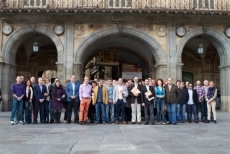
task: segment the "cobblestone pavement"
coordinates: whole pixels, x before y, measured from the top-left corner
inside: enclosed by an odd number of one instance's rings
[[[218,124],[206,124],[202,123],[198,124],[192,123],[188,123],[180,124],[176,126],[172,125],[154,125],[156,126],[148,125],[115,125],[111,124],[101,125],[103,124],[95,125],[90,124],[81,126],[76,124],[52,124],[10,125],[9,118],[11,112],[0,112],[0,154],[9,154],[13,153],[22,154],[71,154],[146,154],[159,154],[157,153],[166,154],[170,153],[181,154],[230,154],[230,113],[226,112],[217,112],[218,121],[217,119]]]

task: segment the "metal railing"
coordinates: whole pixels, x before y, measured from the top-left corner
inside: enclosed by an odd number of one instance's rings
[[[1,0],[1,4],[0,7],[3,9],[25,9],[27,8],[54,9],[97,9],[95,8],[102,9],[138,9],[159,10],[163,9],[168,10],[194,10],[192,11],[200,10],[229,11],[230,9],[230,0]]]

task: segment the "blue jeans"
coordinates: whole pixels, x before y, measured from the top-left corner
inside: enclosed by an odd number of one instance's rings
[[[17,110],[17,117],[18,121],[22,121],[22,114],[23,104],[23,100],[18,101],[16,98],[13,98],[13,101],[11,114],[10,121],[14,121],[15,113]]]
[[[97,102],[95,106],[96,112],[96,122],[99,122],[100,120],[100,114],[102,111],[102,122],[106,122],[105,106],[106,105],[102,102]]]
[[[119,121],[120,108],[121,110],[121,120],[124,121],[125,121],[125,110],[126,102],[125,104],[122,98],[121,100],[117,100],[116,107],[116,121]]]
[[[176,123],[176,110],[177,104],[175,102],[171,102],[167,104],[167,105],[168,112],[169,122],[174,123]]]
[[[50,119],[53,119],[52,104],[52,99],[50,99],[49,102],[49,109]]]
[[[160,113],[161,111],[162,121],[163,122],[165,122],[164,105],[164,98],[156,98],[156,102],[157,116],[157,120],[159,123],[161,118],[160,117]]]
[[[108,103],[106,106],[106,122],[109,122],[114,123],[114,104],[112,103]],[[109,117],[110,114],[110,119]]]
[[[179,120],[184,121],[185,121],[185,114],[186,104],[177,104],[177,121],[181,121]]]
[[[25,121],[29,124],[31,124],[32,120],[32,110],[28,110],[28,108],[25,108]]]

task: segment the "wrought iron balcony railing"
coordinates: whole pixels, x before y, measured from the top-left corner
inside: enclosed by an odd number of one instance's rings
[[[75,9],[73,10],[82,9],[100,9],[109,10],[113,9],[122,10],[126,9],[135,10],[182,10],[203,11],[201,10],[210,11],[230,11],[230,0],[1,0],[0,10],[6,10],[13,9],[11,10],[24,9],[53,9],[57,10],[62,9]]]

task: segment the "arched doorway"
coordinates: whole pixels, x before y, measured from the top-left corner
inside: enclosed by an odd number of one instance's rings
[[[56,61],[57,63],[57,52],[55,44],[46,36],[41,34],[31,33],[19,47],[18,51],[16,53],[16,63],[15,61],[16,67],[16,76],[21,75],[25,76],[25,79],[29,79],[32,75],[33,76],[37,79],[38,77],[42,77],[43,73],[47,71],[47,70],[51,70],[56,72],[57,70]],[[39,43],[39,52],[33,52],[33,44],[35,41]]]
[[[194,84],[197,79],[202,81],[206,79],[209,80],[213,80],[216,84],[217,87],[220,87],[221,93],[221,102],[222,110],[230,111],[229,104],[229,88],[224,85],[230,81],[226,75],[230,73],[228,68],[230,63],[229,62],[229,52],[227,52],[230,48],[230,42],[226,36],[221,32],[217,30],[210,28],[198,28],[200,29],[191,30],[182,38],[177,47],[178,65],[177,71],[178,73],[178,79],[182,79],[182,72],[188,72],[193,74],[194,78]],[[204,54],[197,54],[197,47],[200,43],[204,45]]]
[[[57,57],[53,59],[55,59],[58,65],[56,68],[58,69],[63,66],[63,60],[62,55],[64,55],[62,42],[60,40],[54,32],[46,27],[36,25],[34,26],[27,26],[21,27],[17,29],[7,37],[6,41],[4,43],[2,50],[2,56],[3,62],[0,63],[0,82],[2,90],[2,96],[4,100],[2,106],[3,110],[9,110],[11,107],[11,102],[10,87],[13,82],[15,82],[15,79],[16,75],[23,75],[28,76],[33,75],[28,72],[28,69],[32,68],[29,65],[32,60],[30,58],[34,57],[32,50],[32,44],[33,44],[35,40],[31,39],[32,38],[36,36],[36,34],[43,39],[48,41],[48,44],[52,43],[51,48],[47,47],[54,52],[54,50]],[[47,49],[45,44],[46,44],[44,40],[44,45],[41,41],[41,46],[40,51],[42,51],[40,54]],[[19,59],[21,58],[25,58],[25,61]],[[17,69],[17,64],[19,64],[19,66]],[[22,53],[22,56],[18,53]],[[33,41],[32,43],[29,41]],[[45,63],[43,64],[47,64],[49,63]],[[38,64],[34,64],[35,66]],[[37,76],[36,73],[35,76]]]
[[[167,66],[167,60],[166,55],[163,49],[159,43],[155,39],[144,32],[134,28],[122,27],[120,30],[117,26],[105,29],[101,30],[95,32],[86,38],[84,40],[80,45],[76,52],[75,57],[74,55],[75,61],[75,66],[74,72],[82,72],[78,69],[84,70],[85,67],[92,58],[95,52],[102,50],[111,50],[112,53],[119,52],[122,56],[119,56],[120,59],[123,56],[123,61],[127,62],[130,61],[129,56],[138,61],[145,67],[144,77],[154,77],[152,78],[166,76],[165,74],[167,71],[165,66]],[[154,66],[154,62],[158,67],[153,70]],[[81,80],[83,74],[78,76]],[[156,75],[158,76],[153,76]],[[121,78],[121,74],[120,75]]]

